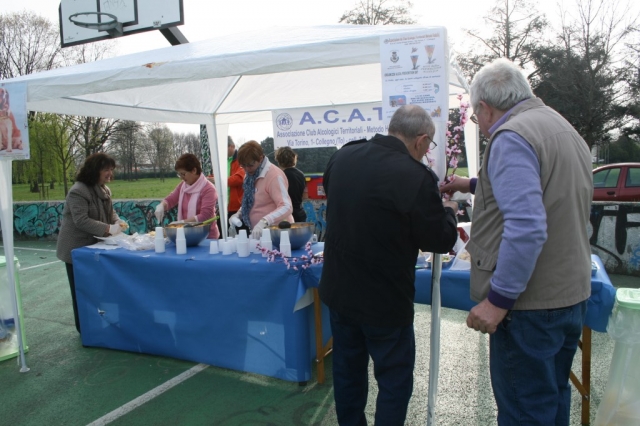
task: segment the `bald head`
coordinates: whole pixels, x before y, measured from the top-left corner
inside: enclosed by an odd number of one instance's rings
[[[389,135],[395,136],[406,144],[409,143],[418,136],[427,134],[431,140],[435,133],[435,126],[430,116],[422,107],[415,105],[406,105],[399,108],[392,117],[389,126]]]

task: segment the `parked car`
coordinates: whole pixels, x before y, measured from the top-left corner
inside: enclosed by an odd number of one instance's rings
[[[594,193],[593,198],[594,201],[625,201],[629,202],[636,201],[640,201],[640,163],[617,163],[599,167],[593,170]]]

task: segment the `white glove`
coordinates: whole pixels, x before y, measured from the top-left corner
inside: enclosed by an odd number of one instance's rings
[[[264,218],[262,218],[256,225],[252,230],[252,238],[257,239],[261,239],[263,229],[265,229],[268,225],[268,221]]]
[[[239,216],[238,213],[236,213],[229,218],[229,224],[236,227],[240,227],[243,225],[242,221]]]
[[[109,226],[109,234],[113,236],[118,234],[122,232],[122,229],[119,223],[114,224],[110,225]]]
[[[231,224],[228,229],[228,237],[233,237],[237,236],[237,232],[236,227],[235,225]]]
[[[127,222],[121,219],[120,218],[117,222],[117,224],[122,228],[120,229],[125,230],[129,228],[129,226]]]
[[[154,213],[158,223],[159,224],[161,223],[165,213],[164,203],[162,202],[161,202],[156,206],[155,211],[155,213]]]

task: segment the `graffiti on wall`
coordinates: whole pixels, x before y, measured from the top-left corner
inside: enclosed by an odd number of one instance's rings
[[[32,202],[14,203],[14,238],[57,238],[62,221],[64,202],[58,201],[54,202]],[[124,200],[114,202],[114,208],[119,217],[129,223],[129,229],[124,232],[128,234],[143,234],[155,229],[156,226],[164,226],[177,219],[177,208],[173,208],[166,213],[160,225],[154,215],[155,207],[159,204],[160,200]],[[326,227],[325,216],[326,206],[324,202],[307,200],[302,204],[307,214],[307,221],[315,224],[315,232],[322,242]]]
[[[620,203],[616,204],[606,203],[594,203],[591,210],[590,220],[591,230],[590,240],[592,251],[600,257],[605,265],[608,272],[635,275],[640,275],[640,203]]]

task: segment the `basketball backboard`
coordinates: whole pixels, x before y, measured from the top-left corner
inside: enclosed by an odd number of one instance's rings
[[[59,10],[61,46],[65,47],[112,38],[121,35],[128,35],[146,31],[166,29],[184,24],[183,0],[61,0]],[[115,17],[118,22],[113,22]],[[84,25],[88,24],[89,29]]]

